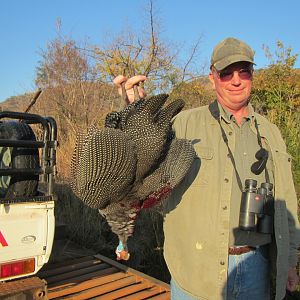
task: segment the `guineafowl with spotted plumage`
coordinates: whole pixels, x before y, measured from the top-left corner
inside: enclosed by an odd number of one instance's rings
[[[121,111],[108,114],[106,118],[105,127],[101,129],[92,126],[86,135],[81,134],[77,138],[76,144],[71,163],[71,186],[75,194],[88,206],[99,210],[100,214],[105,217],[112,230],[119,237],[119,244],[116,250],[117,259],[129,259],[127,244],[127,239],[133,235],[135,221],[141,209],[151,207],[166,200],[172,191],[181,181],[188,171],[196,155],[190,141],[176,138],[171,127],[171,119],[182,110],[184,103],[181,99],[163,107],[169,95],[161,94],[145,99],[141,99],[129,105]]]

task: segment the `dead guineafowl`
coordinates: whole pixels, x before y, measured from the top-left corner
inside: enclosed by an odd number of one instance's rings
[[[135,221],[141,209],[151,207],[167,199],[175,186],[179,184],[188,171],[195,157],[195,153],[191,141],[175,138],[171,126],[171,119],[182,110],[184,103],[181,99],[163,107],[169,95],[162,94],[148,98],[139,100],[129,105],[120,112],[114,112],[107,115],[105,127],[101,129],[91,127],[86,135],[78,136],[72,160],[71,168],[72,188],[76,195],[89,207],[99,210],[100,214],[106,219],[112,230],[119,237],[119,244],[116,250],[117,258],[127,260],[129,256],[127,245],[127,239],[133,235]]]

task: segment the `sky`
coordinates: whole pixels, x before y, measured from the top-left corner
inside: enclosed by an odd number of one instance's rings
[[[61,21],[63,34],[71,37],[77,41],[87,41],[92,44],[101,45],[109,35],[117,35],[129,25],[136,32],[143,30],[146,23],[145,11],[150,0],[0,0],[0,103],[10,97],[36,90],[34,82],[37,67],[41,57],[41,52],[46,49],[47,44],[57,37],[57,19]],[[256,68],[262,68],[268,65],[268,60],[264,55],[263,45],[268,46],[271,50],[275,51],[277,41],[282,41],[285,47],[291,47],[293,54],[300,53],[300,0],[253,0],[249,1],[225,0],[153,0],[155,16],[160,20],[162,37],[181,46],[181,55],[183,60],[190,46],[201,36],[199,64],[209,63],[211,53],[215,45],[223,39],[230,36],[245,40],[255,51]],[[295,66],[300,67],[299,57]]]

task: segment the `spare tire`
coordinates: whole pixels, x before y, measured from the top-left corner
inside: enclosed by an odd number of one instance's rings
[[[0,176],[0,197],[13,198],[23,196],[33,196],[37,194],[38,181],[39,177],[38,175],[30,174],[24,174],[18,173],[18,174],[6,176]],[[0,147],[0,165],[1,169],[5,168],[20,169],[35,169],[39,167],[39,158],[38,149],[19,147]],[[24,122],[10,121],[5,121],[0,123],[0,139],[15,140],[36,140],[35,134],[30,126]]]

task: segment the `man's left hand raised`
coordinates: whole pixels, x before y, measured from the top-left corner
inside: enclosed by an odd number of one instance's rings
[[[124,84],[124,88],[126,93],[126,97],[125,100],[127,104],[134,102],[134,92],[133,88],[136,84],[137,85],[139,96],[140,98],[144,98],[146,97],[146,93],[144,89],[138,86],[141,82],[144,82],[147,78],[146,76],[142,75],[137,75],[132,77],[128,79],[124,76],[122,75],[118,75],[113,81],[113,82],[116,86],[118,88],[118,92],[122,97],[122,84]]]

